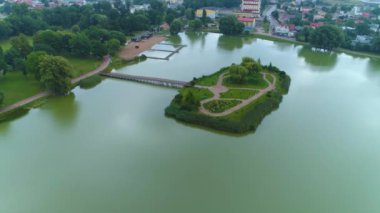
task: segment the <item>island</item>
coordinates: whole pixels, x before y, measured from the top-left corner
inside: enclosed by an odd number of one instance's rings
[[[254,132],[266,116],[278,108],[284,95],[288,93],[291,80],[287,74],[271,64],[267,65],[261,65],[261,62],[248,57],[244,57],[241,63],[222,68],[217,72],[211,75],[193,79],[188,87],[182,88],[165,110],[165,115],[185,123],[193,124],[225,132],[241,134],[249,132]]]

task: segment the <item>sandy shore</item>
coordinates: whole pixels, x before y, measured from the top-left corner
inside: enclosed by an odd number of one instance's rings
[[[167,38],[163,36],[154,36],[150,38],[142,41],[140,42],[130,42],[127,46],[123,48],[119,54],[119,58],[120,57],[126,60],[130,60],[134,58],[143,52],[152,48],[154,45],[163,41]],[[140,48],[136,48],[137,45]]]

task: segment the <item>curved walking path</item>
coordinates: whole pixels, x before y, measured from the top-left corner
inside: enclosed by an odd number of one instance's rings
[[[200,112],[213,117],[220,117],[228,115],[234,112],[239,110],[244,107],[250,104],[264,95],[269,92],[275,90],[276,86],[275,88],[277,78],[272,74],[266,73],[260,73],[263,75],[263,79],[268,83],[268,87],[265,88],[260,90],[249,88],[232,88],[230,89],[252,90],[259,91],[257,94],[247,99],[241,100],[243,99],[228,99],[220,98],[221,93],[224,93],[230,90],[229,88],[224,86],[223,83],[227,73],[226,73],[219,75],[218,81],[216,85],[212,87],[208,87],[207,89],[209,89],[214,95],[213,97],[205,100],[201,101],[201,105],[199,109]],[[204,104],[216,100],[236,100],[241,101],[241,103],[235,106],[220,113],[213,113],[204,108]],[[273,82],[271,82],[267,79],[267,75],[271,75],[273,79]]]
[[[0,114],[6,113],[31,103],[39,99],[52,95],[50,91],[45,91],[37,94],[33,96],[27,98],[8,106],[4,108],[0,109]],[[109,65],[111,61],[111,57],[108,55],[103,57],[103,62],[99,67],[94,70],[71,80],[71,84],[75,84],[82,80],[98,74],[106,69]]]

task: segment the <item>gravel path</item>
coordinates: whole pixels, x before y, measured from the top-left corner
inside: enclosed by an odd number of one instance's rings
[[[239,110],[244,107],[250,104],[264,95],[269,92],[275,89],[276,82],[276,78],[273,74],[263,73],[262,73],[264,80],[268,83],[268,87],[256,91],[260,91],[257,94],[247,99],[241,100],[243,99],[227,99],[230,100],[236,100],[241,101],[241,103],[223,112],[219,113],[213,113],[204,108],[204,104],[205,104],[211,101],[218,100],[228,100],[226,99],[220,98],[221,93],[223,93],[229,91],[229,88],[225,87],[223,84],[223,82],[225,78],[227,73],[225,73],[219,76],[218,81],[216,85],[212,87],[208,87],[208,88],[214,95],[213,97],[205,100],[201,101],[201,105],[199,109],[200,112],[209,116],[216,117],[220,117],[228,115],[234,112]],[[267,79],[267,75],[271,75],[274,80],[271,82]],[[237,88],[240,89],[252,90],[254,89],[248,88]]]

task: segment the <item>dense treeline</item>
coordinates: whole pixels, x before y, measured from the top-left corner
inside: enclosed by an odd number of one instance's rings
[[[25,75],[33,76],[49,90],[57,94],[67,94],[71,89],[70,80],[73,76],[70,65],[66,59],[60,56],[77,56],[81,58],[92,57],[99,58],[108,54],[115,54],[126,41],[126,34],[130,34],[136,31],[148,30],[156,27],[164,21],[167,10],[165,4],[157,0],[149,0],[151,7],[146,11],[139,11],[133,14],[129,12],[129,1],[116,0],[112,5],[108,2],[100,2],[92,5],[80,6],[63,6],[38,10],[29,9],[26,4],[12,4],[6,3],[1,10],[8,15],[5,19],[0,20],[0,40],[8,40],[10,47],[4,50],[0,47],[0,74],[4,76],[10,71],[21,72]],[[180,15],[171,11],[174,19]],[[1,94],[1,102],[5,97]]]
[[[10,15],[0,22],[0,39],[2,39],[22,33],[30,36],[40,30],[47,29],[70,29],[74,27],[79,30],[84,30],[92,26],[96,26],[108,30],[119,31],[127,34],[135,31],[148,30],[150,26],[160,24],[164,19],[166,9],[164,4],[156,0],[151,0],[151,9],[147,11],[142,11],[131,14],[129,12],[129,4],[117,1],[112,5],[106,1],[91,5],[81,6],[64,6],[53,8],[48,8],[40,10],[29,10],[26,4],[11,4],[11,8],[5,12]]]
[[[240,5],[241,4],[241,0],[184,0],[184,6],[187,8],[191,8],[195,9],[203,7],[228,7],[226,8],[236,7]]]
[[[359,51],[373,52],[379,54],[380,52],[380,35],[372,32],[371,31],[368,24],[364,23],[359,25],[353,30],[343,30],[336,26],[332,25],[328,25],[322,26],[316,29],[313,29],[309,27],[305,27],[301,32],[297,33],[296,37],[298,41],[308,42],[314,47],[330,51],[334,49],[340,47],[352,50]],[[367,43],[363,44],[355,41],[358,36],[366,36],[373,39]]]

